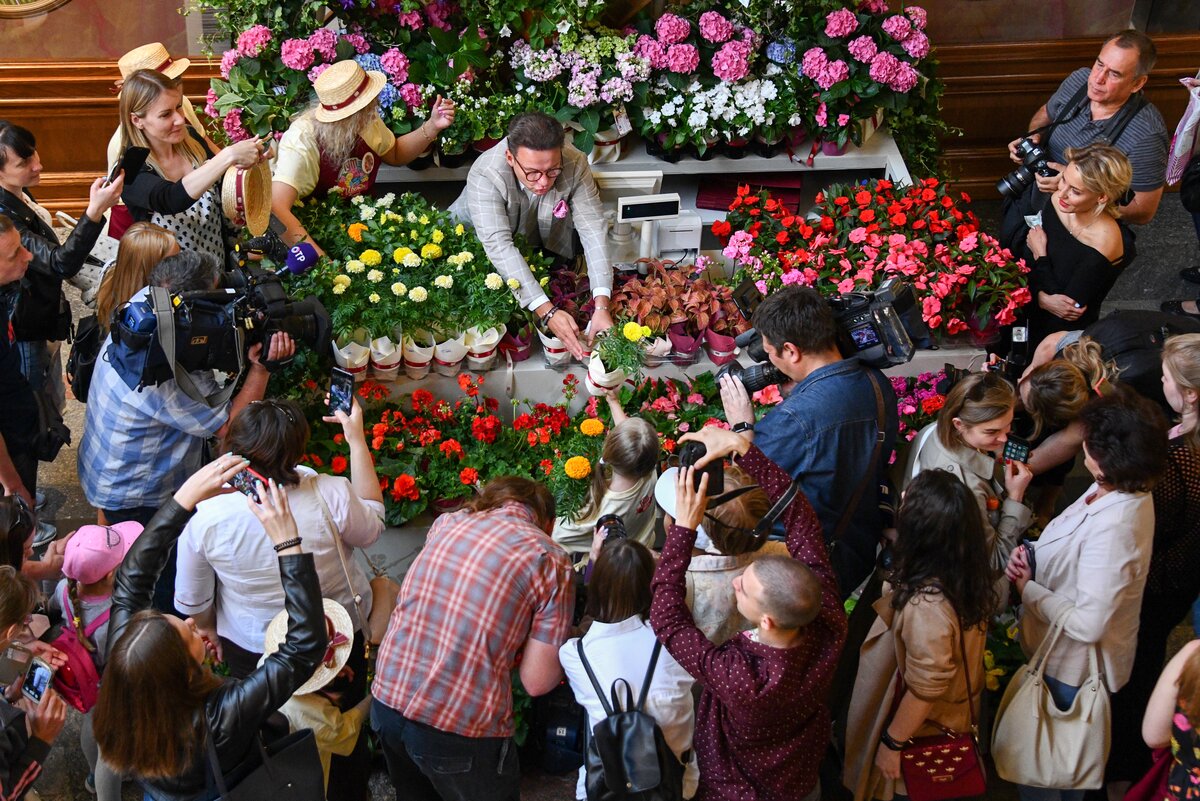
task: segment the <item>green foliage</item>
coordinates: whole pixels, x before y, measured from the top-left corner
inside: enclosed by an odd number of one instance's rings
[[[962,130],[947,124],[941,117],[941,99],[945,89],[944,83],[937,77],[938,61],[931,55],[921,63],[926,80],[922,81],[920,94],[914,91],[908,107],[895,111],[889,111],[886,122],[911,174],[936,176],[944,179],[948,177],[942,161],[943,143],[946,138],[962,136]]]

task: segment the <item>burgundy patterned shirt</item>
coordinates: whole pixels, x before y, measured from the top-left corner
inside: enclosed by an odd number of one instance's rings
[[[656,634],[674,658],[704,686],[696,717],[695,745],[701,775],[696,801],[780,801],[805,798],[816,786],[819,766],[830,737],[830,715],[825,702],[846,632],[846,618],[817,517],[802,493],[784,513],[789,554],[809,566],[823,585],[822,605],[817,617],[804,629],[799,645],[785,650],[757,642],[746,632],[718,646],[707,640],[697,627],[685,602],[685,576],[696,532],[672,525],[654,576],[651,621]],[[753,445],[738,464],[760,484],[773,503],[791,484],[791,477]]]

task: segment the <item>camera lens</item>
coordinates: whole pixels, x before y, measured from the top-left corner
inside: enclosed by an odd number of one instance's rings
[[[1018,167],[1008,175],[1000,179],[995,186],[997,190],[1004,198],[1016,197],[1022,194],[1033,181],[1033,173],[1027,166],[1023,165]]]
[[[781,384],[787,382],[787,376],[772,364],[755,364],[743,370],[741,377],[744,386],[749,393],[757,392],[773,384]]]

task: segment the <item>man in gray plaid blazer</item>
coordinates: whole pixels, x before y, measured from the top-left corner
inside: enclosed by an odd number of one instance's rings
[[[515,279],[521,285],[515,290],[521,305],[533,311],[541,327],[558,337],[573,354],[582,359],[585,349],[577,326],[571,315],[558,309],[547,296],[513,242],[513,234],[521,233],[533,244],[567,259],[574,255],[573,232],[578,231],[584,251],[595,308],[591,322],[591,335],[613,325],[608,309],[612,283],[612,268],[607,252],[607,232],[597,187],[584,154],[565,142],[563,126],[552,117],[539,111],[517,115],[510,124],[507,137],[477,159],[470,169],[465,189],[449,210],[460,219],[473,226],[495,268],[506,280]]]

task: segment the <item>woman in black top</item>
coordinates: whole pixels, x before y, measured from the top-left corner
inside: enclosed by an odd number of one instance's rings
[[[1055,331],[1082,329],[1099,318],[1101,304],[1119,275],[1125,256],[1120,228],[1116,221],[1120,214],[1117,200],[1128,190],[1132,177],[1132,169],[1126,155],[1109,145],[1093,144],[1067,151],[1068,165],[1061,174],[1060,187],[1042,210],[1042,225],[1031,229],[1027,241],[1026,258],[1032,269],[1032,285],[1037,303],[1030,311],[1030,339],[1036,343]]]

